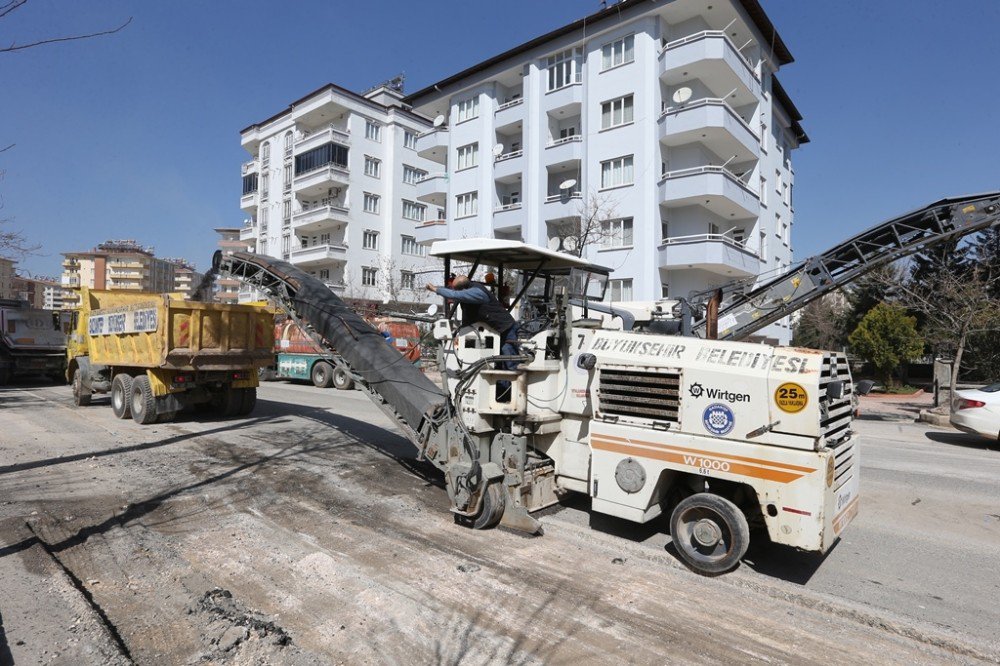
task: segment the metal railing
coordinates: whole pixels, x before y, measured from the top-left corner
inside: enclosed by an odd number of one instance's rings
[[[495,162],[500,162],[512,159],[519,157],[523,155],[523,150],[516,150],[510,152],[501,154],[495,157]]]
[[[664,103],[660,116],[661,119],[668,115],[682,112],[688,110],[709,106],[717,106],[722,107],[756,139],[759,141],[759,135],[756,131],[752,129],[748,122],[733,109],[724,99],[716,98],[704,98],[676,106],[666,106]]]
[[[553,147],[561,145],[568,143],[577,142],[582,142],[583,137],[579,134],[575,134],[550,141],[546,147]]]
[[[414,184],[422,183],[436,178],[447,179],[448,176],[446,172],[432,172],[426,174],[418,180],[416,180]]]
[[[751,255],[757,258],[758,255],[746,247],[746,239],[740,241],[732,237],[725,234],[715,233],[707,233],[670,237],[665,239],[661,242],[660,247],[664,247],[675,245],[693,244],[707,242],[720,242],[728,246]]]
[[[706,165],[707,166],[696,167],[667,172],[661,175],[660,181],[661,183],[666,180],[706,174],[717,174],[722,175],[748,193],[759,199],[761,195],[745,183],[736,175],[727,169],[720,166]]]
[[[581,199],[583,194],[579,191],[572,192],[560,192],[547,195],[546,199],[546,203],[555,202],[571,199]]]
[[[494,207],[494,212],[502,212],[512,210],[516,210],[522,208],[522,202],[512,202],[514,203],[502,204]]]
[[[523,97],[519,97],[507,101],[498,105],[496,109],[495,113],[499,113],[501,111],[518,105],[523,103],[524,101]]]
[[[447,125],[441,125],[443,126],[432,128],[424,132],[420,133],[417,137],[418,139],[427,136],[429,136],[437,132],[448,132],[449,129]]]
[[[661,48],[659,55],[661,56],[668,51],[690,43],[705,39],[714,38],[721,38],[726,42],[733,52],[746,67],[749,72],[756,82],[760,83],[760,79],[752,64],[747,57],[742,54],[726,33],[722,30],[704,30],[669,42]]]

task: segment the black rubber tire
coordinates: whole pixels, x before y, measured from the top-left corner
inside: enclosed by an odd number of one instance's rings
[[[239,389],[228,387],[223,390],[221,397],[221,411],[222,415],[228,418],[234,417],[239,414],[242,405],[244,389]]]
[[[111,403],[114,415],[120,419],[127,419],[131,418],[131,406],[133,382],[133,378],[129,375],[123,373],[119,373],[113,377],[111,388]]]
[[[77,406],[88,406],[91,402],[92,394],[90,390],[83,387],[81,371],[78,369],[74,371],[71,382],[74,404]]]
[[[479,515],[472,522],[472,528],[479,530],[490,529],[499,524],[505,509],[506,497],[506,493],[501,483],[495,482],[489,484],[485,490],[480,507]]]
[[[12,376],[12,372],[10,368],[5,366],[5,367],[0,368],[0,386],[7,385],[10,381]]]
[[[254,410],[257,399],[257,390],[254,386],[253,388],[242,389],[242,399],[240,408],[238,412],[240,416],[245,416],[250,414]]]
[[[155,396],[153,394],[151,385],[146,375],[141,375],[134,378],[132,385],[131,412],[133,420],[143,425],[155,423],[158,419]]]
[[[670,521],[672,541],[680,559],[693,570],[704,575],[717,575],[733,569],[746,553],[750,539],[748,522],[742,511],[728,499],[709,493],[697,493],[686,498],[677,505],[672,513]],[[696,538],[696,526],[702,530],[702,540]]]
[[[333,386],[339,390],[352,390],[354,387],[354,381],[347,372],[340,368],[335,368],[333,375]]]
[[[176,411],[172,411],[168,412],[164,412],[159,414],[157,420],[158,423],[163,423],[168,422],[174,419],[178,412]]]
[[[333,382],[334,370],[333,366],[323,360],[314,362],[311,372],[311,379],[314,385],[318,388],[329,388]]]

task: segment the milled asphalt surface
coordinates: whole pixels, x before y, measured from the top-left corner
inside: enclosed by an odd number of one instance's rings
[[[413,453],[364,395],[275,382],[262,387],[260,408],[248,419],[228,421],[194,416],[148,427],[114,419],[105,403],[79,411],[70,404],[68,387],[38,385],[0,388],[0,639],[0,663],[12,656],[20,663],[194,663],[306,663],[403,661],[469,663],[617,660],[624,654],[634,663],[768,661],[787,663],[921,663],[999,661],[1000,455],[996,443],[930,426],[884,420],[857,421],[863,440],[861,513],[825,559],[770,545],[752,547],[742,567],[725,577],[708,579],[690,573],[674,559],[662,524],[640,526],[589,512],[585,497],[543,513],[546,536],[532,540],[508,531],[472,532],[452,525],[437,473],[413,459]]]

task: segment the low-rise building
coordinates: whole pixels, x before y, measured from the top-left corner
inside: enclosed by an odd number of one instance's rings
[[[153,248],[140,245],[134,240],[109,240],[88,251],[63,253],[64,258],[61,285],[68,289],[79,289],[82,285],[93,289],[146,291],[159,293],[172,291],[174,287],[175,263],[154,256]],[[80,299],[77,291],[66,302],[71,307],[79,306]]]
[[[15,275],[13,282],[14,297],[29,302],[32,307],[53,310],[63,309],[65,297],[72,295],[62,287],[57,279],[49,277],[31,277],[20,275]]]
[[[242,286],[239,280],[226,277],[220,277],[215,280],[215,299],[220,302],[227,303],[249,302],[256,299],[252,290]],[[218,246],[220,251],[225,255],[229,255],[235,252],[248,250],[248,240],[241,240],[241,234],[245,231],[238,227],[221,227],[213,229],[219,234]]]
[[[16,262],[10,259],[0,257],[0,299],[12,299],[16,298],[13,284],[15,273],[14,267]]]
[[[190,297],[201,282],[204,277],[203,273],[197,271],[194,264],[183,258],[172,258],[167,260],[175,265],[174,272],[174,285],[172,291],[183,294],[187,297]]]

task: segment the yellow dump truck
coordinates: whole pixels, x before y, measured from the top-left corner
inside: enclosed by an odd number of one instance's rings
[[[206,404],[229,416],[250,414],[256,404],[257,370],[273,362],[273,315],[263,307],[186,301],[175,295],[135,292],[89,290],[81,289],[82,305],[72,316],[72,327],[67,346],[67,377],[72,385],[75,405],[88,405],[94,393],[110,393],[114,415],[144,424],[168,420],[184,407]]]

